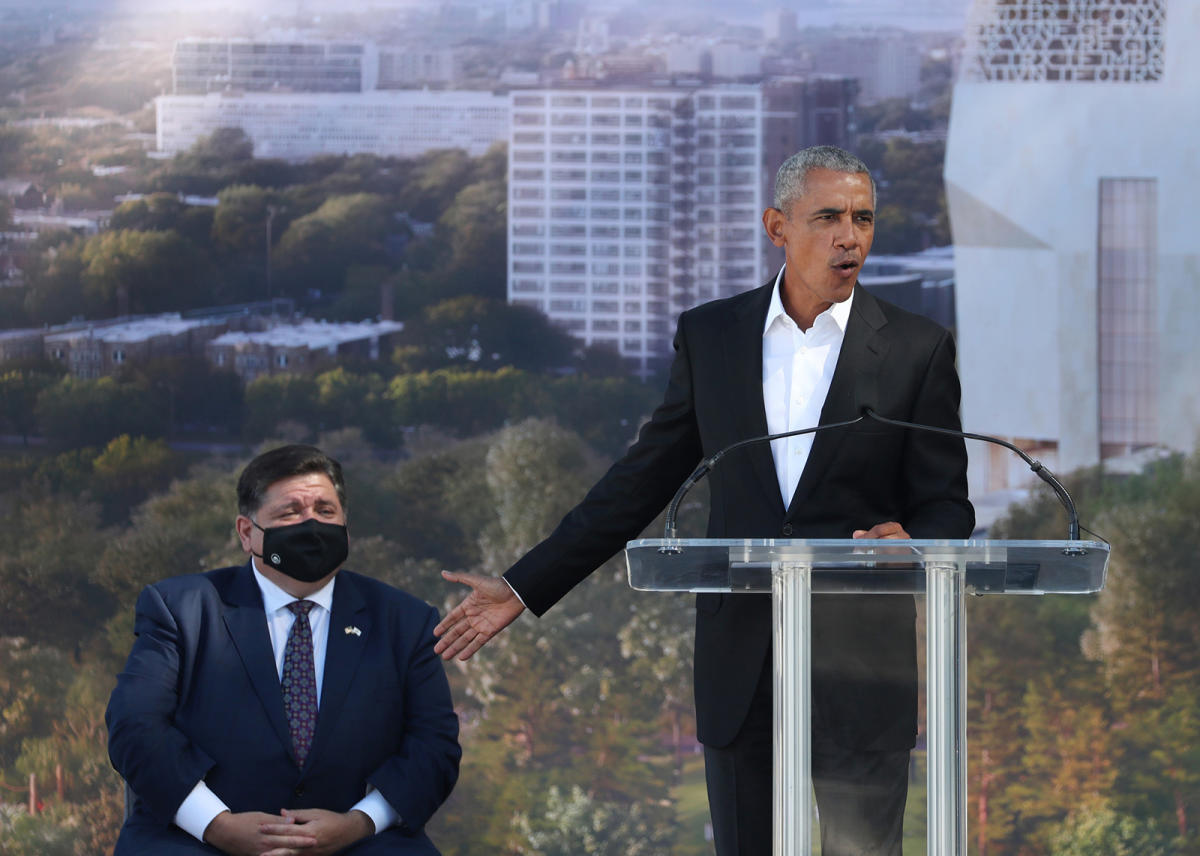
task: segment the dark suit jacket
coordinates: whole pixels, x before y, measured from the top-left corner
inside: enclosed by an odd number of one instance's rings
[[[774,282],[750,292],[699,306],[680,315],[675,353],[665,397],[633,445],[547,538],[504,575],[538,616],[652,522],[701,459],[735,442],[768,433],[762,391],[762,332]],[[788,508],[782,502],[769,445],[761,442],[728,454],[709,475],[711,503],[708,538],[850,538],[853,531],[891,520],[900,521],[913,538],[964,538],[972,532],[975,514],[967,498],[965,447],[960,439],[868,422],[816,434],[808,462]],[[911,748],[916,734],[916,663],[913,598],[900,595],[818,595],[813,598],[813,701],[815,726],[843,746],[882,750]],[[820,422],[852,420],[866,404],[887,417],[958,429],[959,388],[952,337],[937,324],[877,299],[857,285],[844,340]],[[700,595],[697,600],[695,684],[699,739],[718,748],[732,741],[744,720],[772,637],[769,595]]]
[[[441,660],[433,652],[436,609],[384,583],[343,570],[335,585],[317,725],[311,750],[302,770],[296,766],[260,592],[249,564],[165,580],[144,589],[137,602],[134,646],[110,700],[107,713],[110,759],[137,796],[133,812],[123,829],[116,853],[156,852],[171,836],[190,838],[170,822],[192,787],[201,779],[236,813],[250,810],[278,813],[282,807],[349,810],[372,784],[400,814],[404,825],[383,834],[424,839],[421,829],[455,785],[459,761],[458,726]]]

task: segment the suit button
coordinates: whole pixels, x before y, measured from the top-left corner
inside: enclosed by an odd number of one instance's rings
[[[295,787],[293,792],[295,796],[300,797],[305,793],[305,788],[303,784],[300,784]]]
[[[790,536],[793,532],[793,526],[789,523],[785,523],[782,528],[782,534],[785,536]]]

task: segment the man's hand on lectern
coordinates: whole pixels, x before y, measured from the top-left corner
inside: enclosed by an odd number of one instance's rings
[[[434,634],[439,637],[434,650],[445,660],[467,660],[486,643],[518,617],[526,609],[512,589],[502,578],[471,573],[455,573],[442,570],[442,575],[446,580],[463,584],[471,588],[470,594],[449,612],[434,629]]]
[[[910,535],[906,532],[900,523],[892,521],[875,524],[870,530],[854,530],[851,536],[855,539],[911,539]]]

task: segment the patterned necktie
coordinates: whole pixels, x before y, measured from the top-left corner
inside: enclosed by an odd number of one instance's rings
[[[285,648],[281,682],[285,712],[287,716],[298,766],[303,767],[313,739],[317,714],[317,698],[312,637],[308,614],[315,603],[307,600],[296,600],[286,606],[295,616]]]

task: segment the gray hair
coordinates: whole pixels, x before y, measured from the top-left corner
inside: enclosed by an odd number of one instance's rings
[[[790,205],[806,193],[806,179],[809,172],[815,169],[824,169],[842,173],[866,174],[871,182],[872,204],[875,204],[876,190],[875,183],[866,165],[860,158],[838,147],[825,145],[806,148],[795,153],[784,162],[777,171],[774,188],[774,207],[790,217]]]

